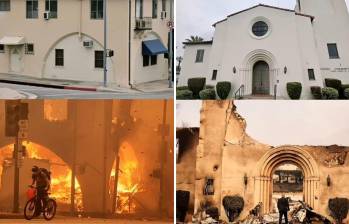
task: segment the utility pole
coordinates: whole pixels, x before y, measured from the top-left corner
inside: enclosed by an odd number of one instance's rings
[[[75,184],[76,168],[76,163],[77,145],[77,140],[78,120],[78,114],[77,110],[78,108],[77,103],[79,102],[71,102],[67,105],[73,107],[73,109],[74,117],[73,115],[74,121],[74,131],[73,156],[72,165],[71,184],[71,195],[70,212],[72,216],[75,214],[75,190],[76,182]]]
[[[167,119],[167,100],[164,100],[163,105],[163,118],[161,126],[161,137],[160,158],[160,191],[159,206],[160,214],[162,218],[164,217],[166,212],[165,210],[167,206],[167,202],[165,205],[166,198],[165,200],[166,190],[165,184],[166,182],[164,176],[166,172],[167,171],[163,171],[166,169],[165,164],[167,148],[167,139],[169,128],[168,130]]]
[[[169,40],[169,70],[170,74],[169,81],[169,88],[171,88],[173,87],[174,79],[174,54],[173,50],[174,42],[174,17],[173,13],[174,7],[174,0],[170,0],[170,20],[169,24],[173,24],[168,27],[170,27]]]
[[[5,135],[8,137],[15,137],[15,141],[13,153],[14,174],[13,197],[13,212],[18,214],[19,210],[19,168],[20,166],[19,159],[21,159],[19,154],[22,153],[23,146],[22,145],[22,139],[27,138],[28,120],[28,103],[22,103],[18,100],[14,101],[6,101],[5,104],[6,117],[5,120]]]
[[[104,80],[103,84],[105,88],[107,85],[107,0],[104,0],[103,9],[104,27],[104,51],[103,58],[104,74],[104,78],[102,79]]]
[[[19,149],[22,145],[22,142],[19,140],[18,135],[14,138],[16,139],[16,143],[14,145],[14,184],[14,192],[13,209],[13,213],[19,213],[19,161],[18,163],[19,157]]]

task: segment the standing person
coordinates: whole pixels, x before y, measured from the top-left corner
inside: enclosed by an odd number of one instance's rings
[[[282,218],[284,215],[285,219],[285,223],[288,224],[288,211],[290,210],[289,208],[289,204],[288,200],[285,196],[285,194],[282,194],[282,196],[279,200],[278,198],[277,206],[279,211],[279,224],[283,223],[282,222]]]

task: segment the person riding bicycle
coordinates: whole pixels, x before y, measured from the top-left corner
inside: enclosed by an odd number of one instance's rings
[[[36,186],[37,192],[37,199],[36,204],[37,208],[36,215],[40,215],[42,209],[41,208],[41,201],[43,202],[44,208],[48,197],[48,191],[50,188],[50,173],[47,169],[43,168],[40,168],[36,166],[33,166],[32,171],[32,186]]]

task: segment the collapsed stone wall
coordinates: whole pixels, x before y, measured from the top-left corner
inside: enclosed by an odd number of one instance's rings
[[[240,218],[245,217],[251,209],[256,206],[256,199],[258,195],[256,183],[258,183],[256,173],[257,165],[263,156],[268,152],[276,149],[272,146],[260,143],[248,136],[246,132],[246,122],[236,111],[233,102],[229,101],[203,101],[201,113],[201,121],[199,143],[196,154],[195,208],[195,212],[200,211],[203,206],[208,203],[212,206],[218,207],[221,219],[228,220],[221,202],[225,195],[239,195],[243,197],[245,201],[245,206]],[[309,177],[312,181],[312,191],[309,195],[317,206],[316,211],[324,215],[329,216],[328,205],[328,199],[336,197],[345,197],[349,198],[349,189],[345,187],[349,184],[347,177],[349,173],[349,162],[346,158],[349,151],[349,147],[329,146],[287,146],[294,147],[302,151],[315,162],[318,172],[318,177]],[[213,194],[206,196],[204,190],[207,184],[207,179],[213,179]],[[331,185],[328,187],[327,180],[328,175],[331,180]],[[269,191],[265,194],[271,194]],[[247,176],[247,184],[245,180]]]

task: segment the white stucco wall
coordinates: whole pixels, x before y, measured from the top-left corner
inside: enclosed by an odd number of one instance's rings
[[[50,51],[45,61],[43,75],[44,78],[58,79],[75,80],[79,80],[99,82],[103,82],[103,68],[95,68],[95,50],[103,51],[103,47],[98,42],[84,35],[80,38],[78,34],[74,34],[64,38],[55,45]],[[55,49],[64,49],[64,66],[55,66]],[[111,58],[108,58],[107,62],[109,75],[113,74],[113,70]],[[83,46],[83,41],[87,41],[92,40],[93,42],[93,48],[87,48]],[[108,82],[115,82],[115,77],[111,75],[108,76]]]
[[[208,69],[208,65],[210,61],[211,53],[211,45],[207,44],[202,44],[198,45],[187,45],[184,52],[184,59],[182,64],[181,73],[180,78],[179,76],[178,86],[187,86],[187,81],[189,78],[200,77],[206,77],[207,83],[208,83],[210,75],[210,71]],[[195,63],[196,60],[197,50],[201,49],[204,50],[204,54],[203,61],[202,63]],[[211,74],[212,76],[212,72],[211,70]]]
[[[207,78],[207,83],[213,85],[220,81],[232,81],[232,95],[243,83],[245,87],[245,95],[252,95],[253,66],[256,62],[261,60],[268,63],[270,70],[270,95],[274,95],[274,85],[277,84],[277,96],[285,99],[289,99],[286,88],[287,82],[301,82],[303,87],[301,99],[312,99],[310,87],[315,86],[323,87],[324,78],[339,78],[345,83],[349,83],[349,69],[347,69],[349,62],[349,42],[344,40],[349,40],[349,17],[345,7],[344,0],[333,3],[335,10],[330,13],[319,12],[319,19],[316,14],[313,23],[309,16],[297,15],[294,11],[277,9],[263,6],[259,6],[243,12],[230,16],[225,20],[216,24],[214,36],[210,55],[205,54],[205,64],[200,66],[201,74]],[[186,85],[186,81],[198,68],[193,59],[196,50],[200,49],[201,45],[186,46],[179,85]],[[269,26],[268,34],[262,38],[256,38],[251,32],[252,23],[260,20],[265,21]],[[340,59],[329,59],[327,43],[337,43]],[[309,80],[308,69],[314,69],[316,80]],[[210,80],[214,69],[218,70],[217,81]],[[337,21],[342,29],[332,25]],[[341,12],[334,16],[333,12]],[[288,68],[285,75],[284,67]],[[324,27],[333,27],[325,30]],[[234,75],[234,66],[237,71]],[[338,72],[339,68],[345,71]],[[314,1],[308,5],[317,3]]]
[[[81,75],[87,68],[77,73],[77,68],[69,67],[60,76],[55,67],[47,69],[46,57],[57,42],[68,35],[75,33],[84,33],[103,45],[103,20],[90,18],[90,0],[62,0],[58,1],[58,19],[44,20],[43,15],[45,8],[45,0],[39,0],[39,18],[35,19],[26,19],[26,6],[25,1],[19,0],[11,0],[11,12],[0,12],[0,38],[7,36],[24,36],[27,43],[34,43],[35,55],[24,55],[23,60],[23,71],[16,74],[21,75],[42,78],[52,77],[58,79],[72,79],[76,80],[87,77],[96,77],[97,70],[89,75]],[[141,46],[141,42],[135,37],[140,35],[134,30],[135,18],[135,0],[131,0],[131,27],[129,27],[129,1],[123,0],[108,0],[108,41],[107,45],[108,49],[114,50],[114,56],[112,60],[113,71],[109,71],[110,81],[114,84],[121,86],[129,86],[129,29],[131,29],[131,77],[138,82],[157,80],[165,74],[168,74],[168,69],[164,66],[148,71],[141,69],[134,69],[142,56],[138,51]],[[166,0],[168,15],[165,19],[161,20],[162,0],[158,4],[158,18],[153,20],[153,27],[152,31],[158,34],[167,48],[167,23],[170,19],[170,0]],[[9,59],[8,50],[4,53],[0,53],[0,73],[9,73]],[[144,0],[144,16],[151,16],[151,0]],[[75,63],[79,63],[83,68],[86,63],[85,59],[81,57],[81,60],[75,60]],[[94,78],[81,80],[86,81],[97,80]],[[50,75],[44,72],[56,71]],[[101,71],[99,76],[103,76],[103,71]],[[143,74],[144,72],[149,73],[148,76]],[[65,49],[66,53],[71,50]],[[75,54],[81,55],[80,51]],[[65,43],[67,47],[70,44]]]

